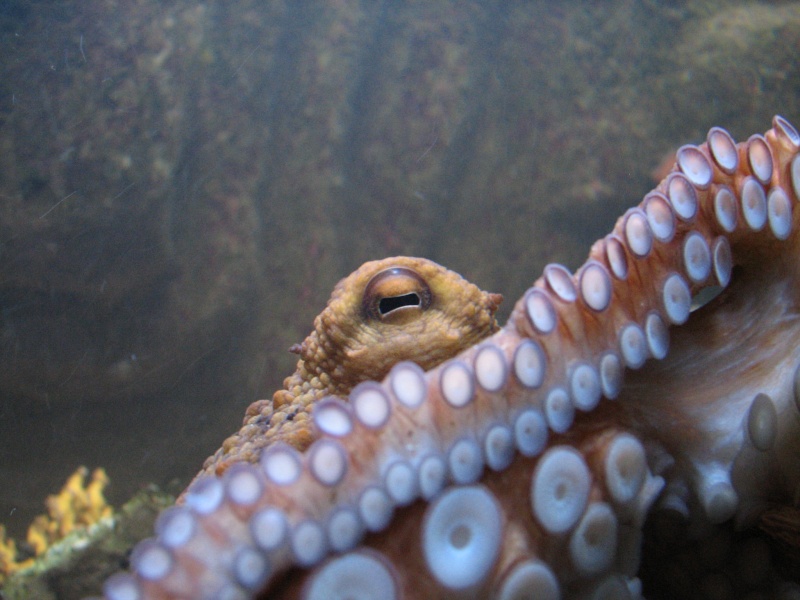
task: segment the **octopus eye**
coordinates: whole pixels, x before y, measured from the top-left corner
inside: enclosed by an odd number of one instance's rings
[[[362,306],[367,317],[387,322],[396,322],[400,319],[400,315],[426,310],[431,305],[432,295],[429,287],[421,276],[411,269],[403,267],[393,267],[375,274],[365,288]]]

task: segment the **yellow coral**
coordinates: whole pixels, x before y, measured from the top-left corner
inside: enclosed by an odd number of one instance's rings
[[[13,566],[16,562],[16,547],[13,539],[7,539],[6,536],[5,527],[0,524],[0,573],[6,573],[11,572]]]
[[[104,490],[110,481],[103,468],[95,468],[87,484],[86,480],[89,470],[81,465],[68,479],[59,493],[48,497],[45,502],[48,514],[37,516],[29,527],[27,535],[27,542],[33,549],[36,556],[40,556],[51,546],[79,527],[87,527],[112,514],[112,509],[105,500]],[[0,583],[8,575],[33,563],[33,558],[17,562],[17,552],[14,540],[6,537],[4,527],[0,524]]]
[[[112,507],[108,505],[104,497],[104,490],[110,481],[105,471],[101,468],[96,468],[92,474],[91,480],[86,489],[88,503],[83,524],[89,525],[95,523],[104,518],[112,516]]]
[[[29,527],[27,534],[27,542],[33,549],[36,556],[43,554],[51,544],[51,540],[55,538],[56,534],[55,528],[52,527],[50,519],[45,515],[40,515],[35,518],[33,522]]]
[[[0,524],[0,584],[6,576],[20,569],[25,568],[33,564],[34,560],[30,558],[17,562],[17,552],[16,545],[14,540],[6,537],[5,527]]]
[[[46,501],[49,517],[37,518],[28,530],[28,541],[35,549],[39,555],[42,541],[46,542],[45,549],[58,540],[66,536],[78,527],[91,525],[103,518],[111,515],[112,510],[105,500],[103,492],[109,481],[108,477],[103,468],[95,469],[87,485],[88,468],[81,466],[68,479],[61,491],[56,495],[49,496]]]

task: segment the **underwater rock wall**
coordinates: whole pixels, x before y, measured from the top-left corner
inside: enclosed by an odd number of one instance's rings
[[[246,404],[273,391],[293,369],[295,358],[285,350],[305,336],[335,281],[366,260],[394,254],[425,255],[491,290],[516,298],[549,259],[573,266],[583,257],[586,243],[605,232],[621,208],[651,186],[651,172],[679,140],[702,139],[710,123],[724,124],[735,136],[757,130],[777,111],[797,120],[800,74],[792,53],[800,42],[800,5],[740,3],[496,3],[227,2],[215,3],[96,1],[28,4],[12,0],[0,13],[0,380],[3,483],[26,477],[29,489],[0,485],[0,508],[11,532],[25,527],[47,493],[80,463],[104,464],[116,485],[110,495],[116,505],[142,482],[190,476],[239,420]]]

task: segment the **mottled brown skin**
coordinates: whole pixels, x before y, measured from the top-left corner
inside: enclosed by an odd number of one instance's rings
[[[273,398],[256,401],[248,407],[241,430],[228,438],[217,452],[206,460],[201,474],[224,472],[232,463],[243,461],[256,462],[263,447],[282,441],[303,452],[314,440],[316,434],[309,420],[315,402],[330,394],[345,398],[356,384],[367,380],[382,380],[394,364],[402,360],[414,361],[426,371],[497,331],[495,313],[502,299],[501,295],[482,291],[459,275],[429,260],[409,257],[393,257],[366,263],[336,285],[325,309],[315,319],[313,332],[301,343],[289,349],[300,356],[295,373],[284,380],[284,389],[275,392]]]

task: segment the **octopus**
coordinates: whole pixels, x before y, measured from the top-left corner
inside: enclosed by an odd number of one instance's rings
[[[368,262],[337,284],[325,309],[315,319],[313,332],[300,344],[295,344],[289,351],[299,355],[296,372],[284,380],[284,389],[275,392],[271,400],[258,400],[248,407],[241,430],[226,440],[218,451],[208,459],[198,477],[209,472],[220,475],[232,464],[244,461],[257,463],[263,448],[281,441],[302,452],[314,441],[315,431],[310,423],[311,407],[327,396],[346,397],[359,382],[384,379],[393,365],[403,360],[413,361],[423,369],[431,369],[497,331],[496,311],[502,301],[502,295],[485,292],[455,273],[429,260],[401,256]]]
[[[739,532],[760,527],[791,543],[800,501],[800,270],[800,133],[779,115],[768,132],[737,143],[726,130],[714,126],[703,144],[681,146],[666,177],[592,246],[587,260],[575,273],[552,263],[516,303],[506,324],[433,367],[390,355],[375,379],[336,389],[315,373],[339,373],[343,355],[318,372],[310,359],[313,342],[301,345],[299,370],[275,397],[276,413],[312,389],[326,389],[325,396],[307,402],[309,438],[277,438],[216,474],[212,468],[189,485],[182,503],[159,516],[154,537],[140,543],[131,554],[131,572],[114,575],[103,586],[107,600],[178,598],[454,598],[633,599],[659,592],[643,588],[640,572],[650,525],[678,523],[694,543],[738,540]],[[740,590],[787,597],[797,592],[773,567],[770,547],[747,541],[735,567],[714,573],[695,586],[701,597],[734,597]],[[376,309],[370,301],[360,318]],[[701,548],[694,562],[706,560]]]

